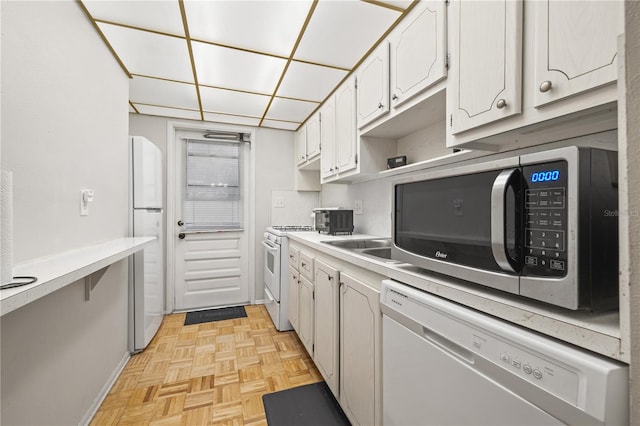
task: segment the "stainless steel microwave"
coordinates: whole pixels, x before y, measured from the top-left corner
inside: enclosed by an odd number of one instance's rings
[[[570,309],[600,310],[618,307],[618,223],[617,152],[591,148],[568,147],[423,174],[394,182],[393,237],[392,257],[428,270]]]

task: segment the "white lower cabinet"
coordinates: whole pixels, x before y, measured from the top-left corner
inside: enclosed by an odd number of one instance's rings
[[[336,398],[339,397],[339,297],[339,274],[338,270],[321,261],[315,260],[315,267],[315,341],[313,359],[318,369]]]
[[[381,331],[380,292],[342,272],[340,278],[340,405],[353,425],[381,425]]]
[[[381,390],[381,316],[379,287],[384,277],[339,259],[331,257],[305,246],[300,253],[299,269],[303,260],[314,265],[313,282],[293,266],[289,268],[289,318],[299,338],[351,423],[355,425],[381,425],[382,419]]]
[[[314,284],[303,276],[299,277],[298,296],[298,336],[309,354],[313,357],[314,349],[313,347],[314,343]]]
[[[299,274],[297,270],[290,266],[288,273],[288,310],[288,318],[294,330],[298,331],[298,312],[299,278]]]

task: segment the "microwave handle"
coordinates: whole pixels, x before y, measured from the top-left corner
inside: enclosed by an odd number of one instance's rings
[[[496,262],[504,271],[512,272],[516,272],[511,264],[506,250],[505,237],[505,204],[506,192],[513,177],[517,173],[518,169],[508,169],[502,171],[495,179],[492,187],[491,196],[491,246],[493,255]]]

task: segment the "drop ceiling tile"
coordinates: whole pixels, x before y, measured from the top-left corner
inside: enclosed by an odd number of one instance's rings
[[[84,0],[83,3],[89,11],[94,19],[108,21],[177,35],[184,36],[184,30],[178,1],[104,1]]]
[[[191,39],[197,39],[288,57],[291,53],[293,47],[311,6],[312,2],[307,0],[295,1],[185,1],[185,7]]]
[[[201,120],[200,113],[197,111],[193,111],[177,109],[154,106],[145,105],[139,104],[134,104],[138,110],[140,114],[153,115],[158,116],[178,118],[187,119],[197,120]]]
[[[126,67],[131,73],[189,82],[193,82],[193,75],[186,41],[184,39],[147,32],[103,23],[98,23],[100,28],[111,45]]]
[[[233,115],[218,114],[205,112],[204,117],[205,121],[208,121],[222,123],[242,125],[253,126],[259,126],[260,118],[245,117],[241,116]]]
[[[303,122],[317,107],[320,103],[287,99],[285,98],[274,98],[274,99],[265,118],[267,119],[282,120],[298,122]]]
[[[319,2],[293,58],[351,69],[378,40],[400,15],[397,11],[361,1],[337,1],[325,0]]]
[[[296,123],[284,121],[272,120],[264,120],[261,127],[265,127],[279,129],[295,131],[300,125],[302,123]]]
[[[269,56],[258,54],[197,42],[192,42],[192,46],[199,84],[214,86],[266,94],[272,94],[286,64],[286,60]]]
[[[130,100],[135,103],[140,103],[164,106],[170,106],[176,108],[183,108],[197,110],[199,109],[197,97],[197,91],[195,85],[135,76],[130,81]]]
[[[200,91],[203,110],[208,112],[228,114],[234,114],[260,118],[263,114],[266,108],[270,98],[269,96],[233,91],[200,86]]]
[[[414,0],[378,0],[378,3],[381,3],[390,5],[397,8],[406,9],[410,6],[413,1]]]
[[[277,96],[288,97],[321,102],[347,74],[347,71],[327,67],[292,61],[283,79],[278,91]]]

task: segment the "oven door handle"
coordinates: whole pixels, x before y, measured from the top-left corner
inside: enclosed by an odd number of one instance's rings
[[[511,181],[518,171],[518,168],[503,170],[496,178],[493,184],[491,194],[491,247],[494,258],[499,267],[505,271],[514,273],[516,272],[510,261],[506,248],[505,232],[506,202],[505,204],[506,193]]]
[[[279,247],[276,245],[266,240],[263,240],[261,243],[268,251],[272,253],[276,253],[279,251]]]

